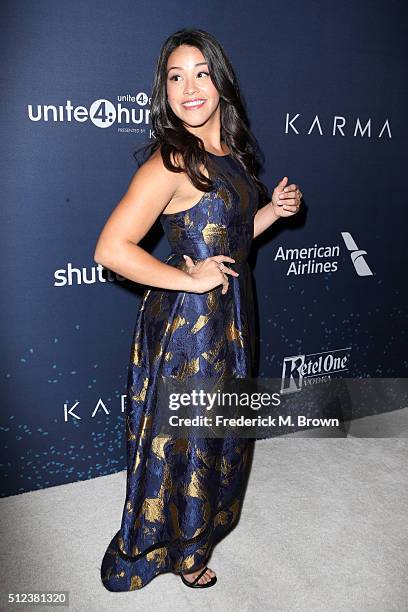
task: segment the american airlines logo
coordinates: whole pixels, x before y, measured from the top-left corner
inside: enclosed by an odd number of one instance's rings
[[[309,135],[315,132],[322,136],[326,134],[332,136],[338,135],[343,137],[349,135],[353,137],[361,137],[372,138],[372,127],[371,118],[361,121],[359,117],[354,120],[349,121],[343,116],[334,116],[329,125],[324,120],[322,128],[322,122],[317,114],[308,123],[308,128],[306,134]],[[291,133],[300,134],[299,129],[304,133],[304,122],[300,117],[299,113],[293,116],[286,112],[285,134]],[[379,139],[385,137],[392,139],[389,121],[387,118],[375,131],[374,136]]]
[[[139,126],[148,124],[150,116],[150,108],[145,108],[151,102],[151,98],[144,91],[134,95],[129,95],[118,96],[118,102],[115,106],[110,100],[104,99],[97,99],[88,106],[78,105],[74,106],[69,99],[62,105],[43,105],[39,104],[35,105],[30,104],[26,107],[29,121],[38,122],[55,123],[90,122],[95,126],[99,128],[107,128],[115,124],[113,123]],[[123,106],[121,102],[126,102],[130,104],[135,104],[138,106]]]
[[[324,274],[337,272],[339,269],[339,259],[341,251],[341,244],[327,245],[318,245],[316,242],[313,246],[301,248],[291,248],[285,249],[279,245],[273,261],[286,264],[286,276],[301,276],[313,274]],[[342,239],[350,255],[350,260],[355,272],[359,276],[372,276],[373,274],[364,256],[367,255],[367,251],[359,249],[352,235],[348,232],[341,232]]]
[[[355,269],[356,273],[360,276],[372,276],[373,274],[363,256],[368,254],[365,250],[359,250],[353,238],[349,232],[341,232],[344,241],[347,248],[350,252],[350,257]]]
[[[303,387],[323,383],[331,379],[332,375],[347,373],[350,356],[351,347],[350,347],[324,352],[284,357],[283,362],[280,394],[286,394],[301,391]]]

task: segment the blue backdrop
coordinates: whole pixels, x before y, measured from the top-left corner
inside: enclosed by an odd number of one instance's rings
[[[266,157],[262,178],[272,190],[283,176],[300,185],[304,198],[303,212],[288,220],[281,219],[254,243],[253,260],[258,299],[260,346],[260,376],[281,378],[283,391],[291,392],[305,383],[294,364],[312,364],[321,357],[316,375],[326,376],[338,362],[346,376],[398,377],[406,375],[406,354],[406,167],[406,10],[403,2],[370,0],[327,2],[320,0],[276,0],[272,3],[210,0],[199,8],[192,2],[89,1],[2,2],[2,211],[2,336],[5,348],[2,354],[1,467],[3,496],[89,478],[125,469],[124,398],[131,339],[142,288],[100,267],[92,260],[96,241],[105,221],[125,191],[137,166],[131,153],[150,137],[149,106],[154,66],[162,43],[169,34],[185,26],[207,30],[219,39],[236,69],[254,132]],[[170,250],[157,225],[141,244],[162,260]]]

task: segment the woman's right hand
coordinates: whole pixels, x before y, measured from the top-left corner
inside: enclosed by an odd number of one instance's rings
[[[206,292],[216,287],[221,284],[223,285],[222,294],[227,292],[229,285],[227,274],[238,277],[238,273],[229,267],[225,266],[223,262],[235,262],[234,258],[224,255],[218,255],[209,257],[196,263],[187,255],[183,255],[187,265],[187,271],[194,280],[192,292],[202,293]]]

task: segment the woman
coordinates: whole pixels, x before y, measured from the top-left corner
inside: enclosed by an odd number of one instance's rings
[[[152,97],[151,120],[156,135],[149,156],[134,175],[128,189],[103,228],[95,250],[95,261],[131,280],[151,287],[145,291],[137,316],[128,374],[126,417],[127,451],[127,487],[121,527],[110,543],[102,560],[101,579],[109,591],[125,591],[141,588],[160,573],[171,571],[180,575],[185,585],[195,588],[211,587],[218,578],[206,564],[214,545],[236,525],[242,502],[251,449],[251,439],[198,438],[193,431],[183,438],[160,434],[156,385],[161,377],[188,384],[211,379],[240,378],[253,375],[255,340],[252,283],[247,259],[252,241],[280,217],[294,215],[300,207],[301,192],[284,177],[268,200],[267,189],[256,176],[255,140],[250,131],[234,71],[218,41],[202,30],[182,30],[170,36],[163,46],[157,64]],[[137,245],[159,217],[173,251],[163,263]],[[258,210],[259,199],[267,203]]]

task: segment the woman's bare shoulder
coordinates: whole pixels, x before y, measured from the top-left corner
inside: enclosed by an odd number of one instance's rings
[[[161,146],[155,150],[145,163],[142,165],[148,165],[148,168],[152,171],[156,171],[158,170],[164,173],[166,172],[172,174],[180,174],[167,169],[164,163],[162,153]],[[175,166],[184,170],[184,161],[181,153],[172,153],[170,157],[171,163]]]

